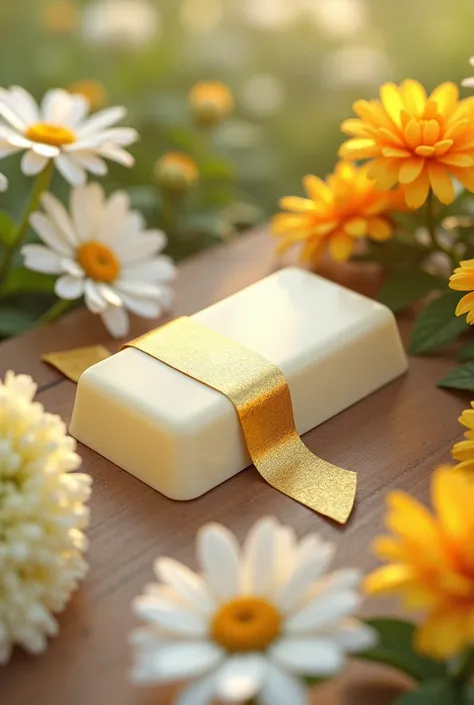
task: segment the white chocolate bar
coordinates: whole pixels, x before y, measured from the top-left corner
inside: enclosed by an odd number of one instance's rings
[[[350,406],[400,375],[407,369],[407,361],[392,312],[384,306],[316,275],[291,266],[191,316],[197,321],[260,353],[282,370],[290,388],[297,431],[302,434]],[[86,370],[79,380],[70,431],[75,438],[168,497],[178,500],[187,500],[200,496],[251,464],[235,408],[224,395],[177,371],[137,349],[128,348]]]

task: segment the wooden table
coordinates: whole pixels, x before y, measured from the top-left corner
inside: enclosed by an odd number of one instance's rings
[[[61,634],[52,641],[46,654],[36,659],[17,650],[9,666],[0,669],[0,702],[4,705],[142,705],[171,703],[171,691],[133,688],[126,680],[131,657],[126,635],[138,623],[130,610],[130,602],[153,577],[151,564],[157,555],[169,555],[194,566],[194,535],[201,524],[209,520],[225,523],[242,538],[252,523],[263,514],[273,514],[302,534],[316,530],[339,545],[335,566],[355,565],[366,571],[377,565],[369,550],[372,538],[382,529],[385,493],[396,487],[426,501],[431,472],[436,465],[449,459],[451,444],[462,435],[456,419],[469,398],[435,388],[435,382],[454,365],[450,356],[411,359],[409,373],[304,436],[305,443],[323,458],[360,473],[355,513],[345,528],[339,528],[269,487],[254,469],[248,469],[201,498],[185,504],[170,501],[86,447],[80,446],[84,470],[93,476],[92,521],[90,530],[89,575],[60,618]],[[40,353],[98,343],[116,349],[99,320],[83,309],[58,322],[0,345],[0,376],[8,369],[33,375],[39,386],[38,398],[48,411],[60,414],[67,423],[70,418],[76,386],[40,360]],[[261,230],[181,264],[174,314],[190,314],[266,276],[279,265],[273,258],[273,241]],[[374,666],[350,666],[346,674],[314,694],[315,705],[385,705],[404,683],[398,676]],[[378,276],[369,268],[362,270],[360,265],[348,265],[332,271],[330,276],[366,293],[372,293]],[[370,600],[364,611],[370,615],[393,610],[394,605]],[[154,327],[149,321],[134,321],[133,336]],[[405,341],[412,322],[409,315],[398,320]]]

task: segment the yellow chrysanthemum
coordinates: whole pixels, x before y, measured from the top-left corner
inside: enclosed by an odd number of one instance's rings
[[[465,439],[454,444],[452,451],[452,455],[453,459],[458,461],[457,470],[474,471],[474,402],[471,402],[471,408],[464,410],[458,420],[464,426],[468,429],[464,434]]]
[[[394,225],[391,215],[393,211],[404,209],[404,198],[401,189],[383,193],[377,190],[374,182],[367,174],[367,167],[358,167],[350,163],[341,162],[336,167],[334,172],[324,181],[313,175],[307,176],[302,180],[309,198],[288,196],[280,200],[280,207],[288,212],[280,213],[274,216],[272,225],[273,233],[281,237],[280,252],[297,243],[303,243],[302,260],[317,261],[327,247],[332,258],[338,261],[347,260],[353,252],[358,240],[365,237],[378,241],[388,240],[394,233]]]
[[[351,160],[371,159],[370,173],[376,180],[378,188],[385,190],[399,183],[405,185],[407,205],[411,208],[419,208],[425,203],[431,187],[441,202],[448,204],[454,200],[455,194],[451,176],[459,180],[467,190],[474,192],[474,98],[458,101],[458,89],[454,83],[442,83],[428,97],[422,85],[415,80],[406,80],[399,86],[389,83],[382,86],[380,93],[381,100],[358,100],[353,107],[359,118],[344,121],[341,126],[343,131],[353,136],[340,147],[340,155]]]
[[[390,564],[378,569],[366,578],[365,587],[370,594],[400,594],[409,608],[426,610],[426,615],[417,632],[415,647],[420,651],[438,659],[447,659],[474,645],[474,525],[474,483],[467,473],[453,472],[452,467],[441,467],[432,475],[432,501],[435,511],[434,515],[416,500],[401,491],[389,494],[386,525],[394,535],[378,537],[373,548],[379,556]]]
[[[458,317],[467,313],[466,321],[470,324],[474,324],[474,259],[470,260],[466,260],[459,262],[460,266],[455,269],[449,280],[449,287],[454,290],[459,291],[465,291],[470,292],[461,298],[456,308],[455,313]]]

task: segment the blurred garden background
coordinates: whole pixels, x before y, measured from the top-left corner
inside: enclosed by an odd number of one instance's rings
[[[126,105],[128,112],[126,124],[137,128],[142,138],[131,150],[137,160],[135,168],[112,167],[104,182],[107,189],[128,188],[134,205],[143,211],[151,226],[167,224],[162,191],[156,181],[155,161],[170,151],[188,154],[197,164],[199,179],[185,196],[173,199],[174,219],[167,252],[177,259],[232,237],[248,227],[264,221],[276,210],[280,195],[301,193],[300,177],[309,171],[323,176],[333,168],[337,148],[342,141],[339,122],[351,114],[351,104],[357,98],[375,96],[381,82],[414,77],[430,88],[447,79],[457,82],[471,73],[467,58],[474,53],[474,2],[468,0],[107,0],[2,0],[0,7],[0,61],[2,86],[21,84],[39,100],[47,89],[58,86],[88,93],[95,109],[112,105]],[[196,82],[205,80],[227,83],[236,101],[232,114],[212,129],[196,127],[189,109],[188,93]],[[19,172],[17,155],[2,161],[2,169],[10,179],[10,190],[1,195],[2,207],[16,215],[20,211],[31,183]],[[55,175],[54,192],[66,195],[66,183]]]

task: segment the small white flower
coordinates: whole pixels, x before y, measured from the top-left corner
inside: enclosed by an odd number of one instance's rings
[[[146,0],[95,0],[95,2],[87,3],[82,14],[82,35],[85,41],[96,44],[103,44],[114,47],[133,49],[139,48],[156,38],[160,28],[161,22],[156,4]]]
[[[45,412],[41,404],[33,402],[37,388],[31,377],[7,372],[4,383],[0,380],[0,664],[8,662],[13,646],[18,645],[33,653],[45,651],[48,637],[57,634],[58,626],[53,614],[63,610],[72,592],[88,570],[82,554],[88,545],[82,530],[88,525],[89,513],[84,503],[89,498],[91,479],[87,474],[71,473],[80,466],[81,459],[75,452],[76,443],[66,432],[65,426],[59,417]]]
[[[154,565],[160,584],[151,584],[133,603],[135,613],[148,623],[131,634],[137,656],[131,678],[138,683],[163,683],[184,679],[193,681],[180,695],[177,705],[209,705],[215,700],[237,703],[257,698],[262,705],[302,705],[308,703],[308,693],[301,680],[301,676],[327,677],[337,673],[343,667],[346,654],[366,649],[374,644],[375,638],[371,629],[351,616],[361,602],[356,590],[360,579],[358,570],[343,570],[322,576],[333,554],[333,546],[320,540],[315,533],[298,542],[292,529],[281,525],[274,518],[265,518],[255,524],[241,550],[233,533],[215,523],[204,526],[198,534],[197,549],[202,574],[197,574],[174,560],[160,557]]]
[[[54,89],[46,92],[40,107],[31,95],[21,87],[15,86],[8,89],[0,89],[0,115],[4,122],[0,126],[0,158],[24,150],[21,164],[22,171],[27,175],[35,175],[41,172],[51,159],[67,181],[74,186],[85,184],[87,171],[97,175],[103,175],[108,171],[104,158],[131,167],[135,159],[122,148],[131,145],[138,137],[136,130],[125,127],[111,127],[125,116],[126,110],[122,107],[111,107],[87,117],[89,110],[89,101],[84,95],[70,93],[61,89]]]
[[[465,87],[474,88],[474,77],[469,77],[467,78],[462,80],[461,85]],[[469,60],[470,65],[474,67],[474,57],[471,57]]]
[[[95,314],[100,314],[109,332],[117,338],[129,334],[129,319],[126,309],[142,317],[155,318],[171,305],[172,295],[170,284],[175,276],[175,267],[170,258],[158,254],[166,244],[166,235],[160,230],[145,230],[144,220],[138,212],[130,210],[129,197],[124,191],[116,191],[107,200],[102,188],[96,183],[73,189],[70,196],[70,215],[55,197],[48,193],[43,194],[41,202],[45,212],[34,212],[29,221],[45,245],[29,244],[22,248],[25,266],[35,271],[60,275],[55,284],[55,290],[58,297],[69,301],[84,296],[87,307]]]

